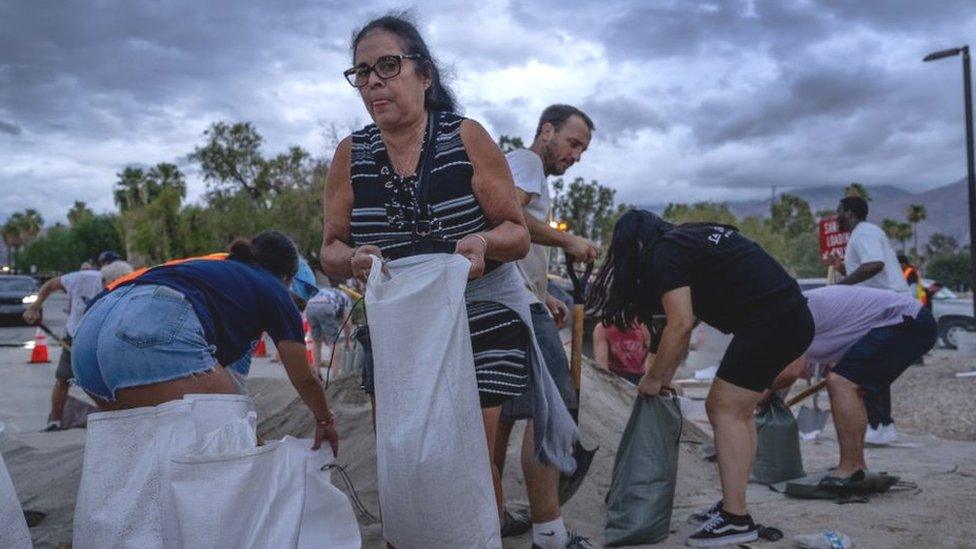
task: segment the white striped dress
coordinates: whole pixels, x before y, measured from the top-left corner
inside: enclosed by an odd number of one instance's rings
[[[450,113],[436,112],[435,117],[435,147],[429,182],[427,218],[430,222],[431,240],[421,243],[414,242],[413,236],[417,209],[417,174],[402,178],[393,169],[377,126],[373,124],[353,133],[350,169],[354,200],[351,216],[351,236],[354,245],[377,245],[388,260],[425,253],[453,253],[458,241],[466,235],[489,229],[484,213],[473,193],[471,183],[473,168],[467,155],[460,134],[463,117]],[[482,407],[498,406],[525,391],[528,381],[528,352],[530,340],[526,326],[513,311],[494,301],[467,302],[467,310],[479,393]],[[499,263],[488,260],[486,264],[486,272],[498,267]]]

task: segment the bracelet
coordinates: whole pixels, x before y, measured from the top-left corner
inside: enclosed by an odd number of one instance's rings
[[[485,237],[483,233],[471,233],[473,234],[467,236],[473,236],[478,238],[483,242],[484,246],[484,253],[487,255],[489,244],[488,246],[488,241],[486,237]]]

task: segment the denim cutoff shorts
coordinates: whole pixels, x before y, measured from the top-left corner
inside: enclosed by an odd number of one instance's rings
[[[129,285],[116,289],[99,300],[86,312],[72,344],[72,367],[75,377],[75,383],[87,392],[106,401],[115,401],[116,390],[147,385],[178,379],[213,370],[218,363],[214,355],[216,348],[206,341],[203,329],[192,306],[181,292],[161,285]]]

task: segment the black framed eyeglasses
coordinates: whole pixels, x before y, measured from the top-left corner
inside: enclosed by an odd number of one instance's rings
[[[367,85],[371,72],[375,72],[379,78],[386,80],[394,77],[401,73],[403,59],[412,59],[416,60],[423,59],[425,56],[418,54],[392,54],[380,56],[374,64],[370,66],[364,63],[351,68],[344,71],[343,74],[347,80],[353,87],[360,88]]]

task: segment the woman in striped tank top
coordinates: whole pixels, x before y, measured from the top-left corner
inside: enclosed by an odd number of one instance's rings
[[[440,74],[414,25],[398,17],[384,17],[367,24],[353,40],[354,67],[345,73],[350,83],[357,88],[374,123],[354,133],[339,144],[330,167],[325,193],[325,216],[322,262],[328,276],[366,278],[374,255],[389,260],[425,253],[459,253],[471,261],[470,279],[475,279],[527,254],[530,239],[516,198],[513,181],[502,152],[479,123],[456,115],[453,96],[441,83]],[[474,358],[474,364],[488,447],[492,447],[501,405],[527,388],[531,330],[514,311],[494,301],[468,301],[467,308]],[[418,208],[420,173],[428,173],[427,208]],[[501,504],[501,482],[494,470],[496,496]],[[371,393],[371,372],[364,372],[364,388]],[[422,170],[425,159],[432,161],[427,170]],[[426,155],[425,144],[434,149]]]

